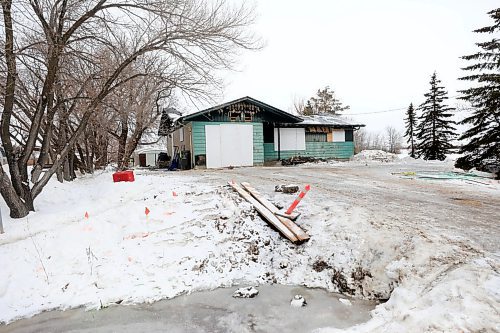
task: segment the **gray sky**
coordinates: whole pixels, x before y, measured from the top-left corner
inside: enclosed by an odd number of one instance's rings
[[[254,29],[267,44],[262,51],[242,54],[239,63],[239,71],[227,74],[224,95],[220,103],[247,95],[287,111],[291,110],[294,98],[309,98],[319,89],[329,84],[343,102],[351,106],[349,113],[363,113],[408,107],[410,101],[417,105],[423,102],[423,93],[427,92],[431,75],[435,69],[451,97],[457,95],[456,91],[464,87],[464,83],[456,79],[463,74],[459,69],[466,64],[458,57],[476,51],[474,43],[484,39],[480,34],[474,34],[471,30],[491,24],[486,12],[499,6],[497,0],[326,0],[255,0],[258,18]],[[404,110],[391,112],[352,116],[351,117],[366,124],[369,131],[383,131],[388,124],[402,130]]]

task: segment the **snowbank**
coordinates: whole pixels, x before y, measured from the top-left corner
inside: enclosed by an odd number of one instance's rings
[[[361,162],[393,162],[398,160],[398,156],[399,155],[390,153],[380,150],[363,150],[357,154],[352,157],[352,161]]]
[[[51,309],[65,309],[82,306],[93,309],[119,304],[150,302],[195,291],[239,284],[278,283],[322,288],[366,299],[389,300],[373,310],[373,319],[366,323],[352,328],[348,332],[457,331],[499,331],[498,317],[500,280],[498,254],[487,253],[473,245],[466,239],[454,237],[413,222],[394,223],[376,217],[378,212],[336,201],[335,197],[323,200],[312,190],[309,205],[301,207],[302,217],[298,223],[312,236],[308,243],[298,246],[285,241],[262,221],[249,204],[210,175],[203,172],[167,173],[144,172],[137,175],[134,183],[112,183],[110,173],[84,177],[71,184],[51,182],[36,203],[37,212],[22,220],[4,219],[6,234],[0,236],[0,321],[7,322]],[[273,201],[289,199],[289,195],[269,191]],[[338,332],[334,329],[325,328],[323,332]],[[371,156],[379,154],[371,152],[363,155]],[[151,212],[146,216],[145,207]]]

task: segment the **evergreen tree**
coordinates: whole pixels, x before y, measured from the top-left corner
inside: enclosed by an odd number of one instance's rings
[[[415,132],[417,125],[417,120],[413,105],[412,103],[411,103],[406,113],[405,125],[406,129],[404,136],[407,137],[407,142],[408,144],[409,142],[411,151],[410,152],[410,157],[415,158]]]
[[[323,89],[318,89],[316,96],[310,98],[307,102],[302,113],[304,115],[329,114],[335,115],[350,108],[349,106],[344,106],[336,97],[334,91],[332,91],[328,85]]]
[[[460,122],[471,127],[459,138],[468,141],[461,149],[463,156],[456,160],[456,166],[467,170],[474,167],[483,170],[496,170],[497,178],[500,178],[500,39],[494,37],[489,41],[475,44],[483,50],[474,54],[462,57],[466,60],[476,62],[462,69],[473,73],[459,79],[475,82],[474,86],[461,92],[461,99],[468,101],[473,107],[473,113]],[[494,21],[494,25],[475,30],[474,32],[491,34],[500,32],[500,7],[488,13]]]
[[[440,86],[441,81],[437,79],[436,72],[433,72],[430,83],[431,87],[429,92],[423,95],[427,98],[419,107],[423,114],[419,118],[419,123],[417,127],[417,139],[419,140],[416,151],[416,157],[422,157],[427,160],[444,160],[451,147],[450,141],[455,137],[454,121],[450,119],[452,115],[451,111],[455,108],[449,107],[444,103],[447,98],[447,93],[442,86]]]
[[[303,115],[313,115],[314,113],[312,105],[310,100],[308,100],[302,112]]]

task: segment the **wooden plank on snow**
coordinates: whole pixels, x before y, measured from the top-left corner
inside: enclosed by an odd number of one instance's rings
[[[288,228],[270,211],[264,206],[255,199],[246,191],[237,184],[238,183],[229,182],[228,183],[235,191],[239,193],[239,195],[252,204],[259,213],[264,217],[267,222],[275,227],[279,232],[293,243],[298,243],[300,242],[293,232]]]
[[[281,216],[275,214],[279,214],[279,209],[267,199],[262,196],[256,189],[252,187],[249,183],[243,182],[242,185],[256,200],[275,215],[281,223],[285,225],[297,238],[301,242],[309,240],[310,236],[301,228],[288,218]]]

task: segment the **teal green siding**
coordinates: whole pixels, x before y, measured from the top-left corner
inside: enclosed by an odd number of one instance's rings
[[[206,144],[205,129],[205,125],[210,125],[231,124],[227,122],[196,122],[198,121],[192,122],[193,156],[206,154]],[[240,124],[249,124],[253,125],[253,159],[254,165],[262,165],[264,162],[264,154],[263,131],[263,127],[262,123],[250,123],[237,123]]]
[[[280,155],[281,159],[288,158],[295,156],[322,158],[328,159],[332,158],[339,159],[349,159],[354,153],[354,142],[306,142],[306,151],[281,151]],[[278,152],[274,150],[274,143],[264,143],[264,157],[265,161],[276,160],[278,157]]]

